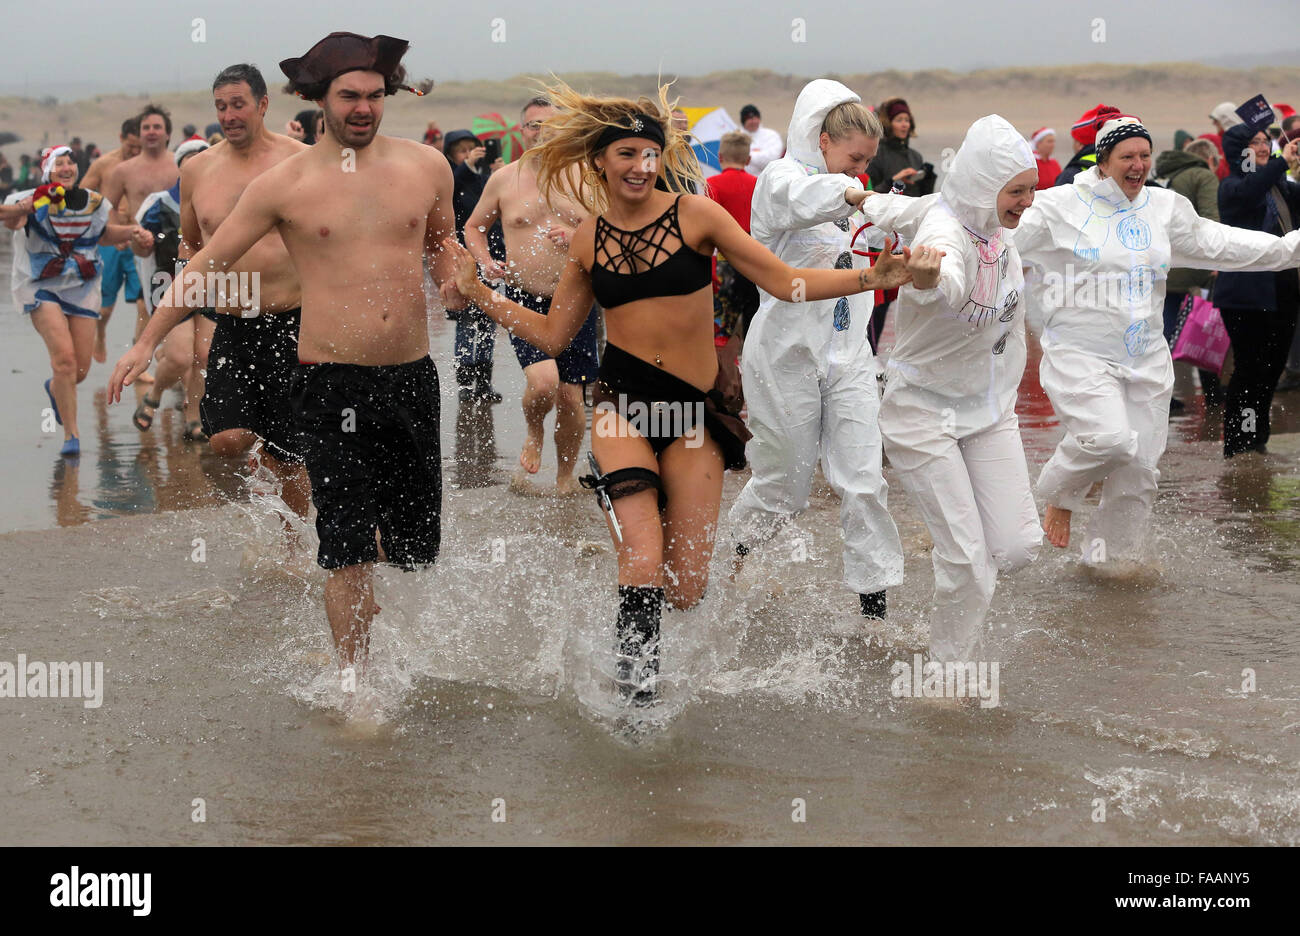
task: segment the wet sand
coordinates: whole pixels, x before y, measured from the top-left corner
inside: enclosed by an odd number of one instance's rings
[[[102,406],[108,365],[96,365],[82,390],[83,457],[75,468],[57,457],[60,438],[39,432],[47,360],[35,331],[8,306],[7,282],[0,282],[1,440],[0,559],[7,571],[0,608],[0,660],[102,660],[106,683],[102,707],[88,710],[76,699],[0,699],[0,844],[793,843],[1300,844],[1300,393],[1277,398],[1271,456],[1223,463],[1215,416],[1198,396],[1172,423],[1153,532],[1158,572],[1145,580],[1103,581],[1084,573],[1071,553],[1045,548],[1039,562],[1001,582],[990,619],[990,654],[1002,663],[999,707],[968,712],[890,696],[890,665],[925,647],[932,578],[928,534],[891,472],[890,505],[904,539],[906,574],[883,627],[866,628],[839,579],[838,503],[819,477],[810,508],[731,585],[717,570],[702,608],[666,616],[664,728],[638,736],[618,732],[605,680],[615,607],[613,551],[592,498],[522,498],[507,487],[524,433],[518,403],[523,376],[499,332],[494,380],[507,402],[491,408],[459,406],[450,364],[452,324],[435,315],[431,333],[442,386],[445,506],[443,557],[429,573],[381,573],[371,675],[388,717],[377,729],[347,723],[336,711],[320,570],[307,563],[285,572],[279,534],[266,506],[246,504],[235,465],[180,441],[180,413],[165,409],[145,439],[130,424],[131,405]],[[1045,461],[1060,434],[1030,367],[1020,405],[1032,473]],[[110,364],[129,338],[134,311],[118,306]],[[726,511],[746,475],[727,476],[719,544],[727,543]],[[540,479],[554,477],[554,447],[548,440]],[[192,822],[195,798],[204,800],[206,823]],[[1244,669],[1255,672],[1256,691],[1242,692]],[[801,799],[807,821],[791,821]]]

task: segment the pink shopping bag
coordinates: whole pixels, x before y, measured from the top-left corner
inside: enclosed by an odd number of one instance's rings
[[[1189,296],[1191,307],[1175,342],[1172,353],[1173,359],[1185,361],[1202,370],[1220,373],[1230,345],[1230,338],[1222,321],[1219,310],[1209,301],[1198,296]]]

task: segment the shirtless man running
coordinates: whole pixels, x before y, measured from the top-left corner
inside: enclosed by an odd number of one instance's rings
[[[110,247],[101,245],[99,251],[102,264],[101,306],[93,355],[94,360],[101,363],[107,361],[106,328],[116,301],[117,292],[124,288],[126,301],[134,302],[140,299],[141,285],[138,280],[129,248]],[[140,153],[139,117],[125,120],[121,126],[119,147],[103,155],[92,163],[81,183],[82,188],[103,194],[103,187],[110,172],[125,160],[133,158]],[[123,223],[124,212],[114,215],[114,223]],[[144,324],[137,322],[136,338]]]
[[[278,481],[285,504],[303,519],[309,513],[310,493],[301,443],[289,402],[291,378],[296,365],[302,291],[296,270],[279,232],[271,230],[223,271],[256,281],[256,297],[234,293],[208,295],[213,320],[206,319],[208,308],[186,320],[168,337],[158,374],[168,376],[196,360],[207,371],[200,411],[203,430],[215,455],[237,456],[262,439],[261,462]],[[181,180],[182,259],[191,257],[212,240],[252,180],[309,147],[286,136],[270,132],[264,122],[269,103],[265,79],[253,64],[236,64],[223,69],[213,81],[214,104],[225,141],[186,161]]]
[[[342,668],[358,667],[365,662],[373,613],[373,565],[378,558],[377,529],[388,562],[407,568],[433,564],[440,546],[441,480],[437,373],[428,353],[428,315],[423,288],[423,258],[429,254],[446,305],[457,309],[465,303],[452,286],[452,259],[439,245],[454,233],[452,173],[444,155],[422,143],[377,135],[386,96],[405,86],[401,58],[409,43],[390,37],[332,33],[303,56],[280,63],[293,90],[320,104],[326,114],[326,134],[320,141],[251,179],[232,212],[188,264],[186,279],[200,272],[228,270],[269,233],[279,232],[302,285],[302,313],[292,405],[302,437],[320,537],[319,564],[330,571],[325,588],[326,610]],[[187,312],[175,284],[135,347],[119,361],[108,388],[111,402],[144,369],[161,336]]]
[[[491,176],[464,230],[466,247],[485,268],[488,281],[505,279],[507,298],[545,315],[568,258],[569,242],[575,229],[588,215],[573,201],[551,206],[539,197],[535,164],[524,156]],[[527,382],[522,402],[528,432],[519,460],[524,473],[533,474],[539,471],[544,440],[544,420],[550,409],[556,408],[557,493],[572,493],[578,490],[574,472],[586,425],[582,385],[595,380],[599,366],[597,351],[597,313],[594,307],[571,344],[555,359],[512,334],[511,341]],[[551,102],[541,96],[528,102],[521,113],[521,133],[526,149],[535,145],[543,135],[542,123],[555,113]],[[508,265],[491,258],[486,233],[499,217],[503,225]]]
[[[119,223],[134,224],[136,213],[151,193],[168,190],[178,179],[179,171],[168,147],[172,126],[170,115],[163,108],[150,104],[139,114],[141,150],[139,154],[118,164],[106,176],[102,193],[111,205],[116,206],[120,214]],[[148,320],[148,313],[142,293],[137,300],[137,317],[136,332],[137,338]],[[154,382],[151,377],[141,381],[147,383]],[[162,385],[157,392],[168,389]],[[134,258],[130,258],[134,267]],[[136,278],[138,284],[138,266]]]

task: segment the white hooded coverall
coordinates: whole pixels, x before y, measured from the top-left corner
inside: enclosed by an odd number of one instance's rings
[[[1016,231],[1015,241],[1024,262],[1035,274],[1030,296],[1043,329],[1040,380],[1067,434],[1040,473],[1037,489],[1046,503],[1077,512],[1094,482],[1103,481],[1101,500],[1081,544],[1084,563],[1094,566],[1117,560],[1140,560],[1159,477],[1157,463],[1165,448],[1173,374],[1170,349],[1162,337],[1162,312],[1167,274],[1171,266],[1213,270],[1276,271],[1300,265],[1300,231],[1281,238],[1200,218],[1187,198],[1164,188],[1145,186],[1131,203],[1115,180],[1102,177],[1096,166],[1077,176],[1072,184],[1039,191]]]
[[[983,626],[999,572],[1023,565],[1035,558],[1042,534],[1015,411],[1018,388],[1026,362],[1022,266],[1010,234],[1002,228],[996,206],[1000,190],[1017,175],[1037,165],[1024,138],[1003,118],[992,114],[973,123],[943,182],[940,195],[910,238],[915,244],[945,250],[938,286],[924,291],[907,284],[899,292],[896,342],[888,361],[880,424],[890,462],[930,530],[935,581],[934,607],[931,619],[931,658],[941,662],[982,660]],[[863,211],[879,228],[904,230],[891,205],[904,196],[872,196]]]
[[[745,342],[741,366],[752,438],[746,449],[753,473],[729,513],[737,542],[750,547],[770,539],[788,518],[807,507],[814,468],[820,455],[824,475],[841,500],[844,584],[862,595],[901,584],[904,563],[897,529],[887,510],[887,486],[882,475],[882,445],[877,420],[879,401],[874,360],[866,335],[872,307],[871,292],[840,299],[793,303],[760,291],[760,306]],[[852,216],[859,210],[845,201],[846,189],[863,187],[855,177],[828,172],[818,145],[822,124],[830,109],[843,102],[858,102],[860,97],[838,82],[819,78],[806,85],[796,101],[787,139],[787,155],[770,163],[758,179],[752,200],[751,234],[784,261],[795,268],[861,268],[867,261],[851,252]]]

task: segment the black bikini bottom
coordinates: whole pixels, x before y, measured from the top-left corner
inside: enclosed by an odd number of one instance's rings
[[[721,448],[726,469],[739,470],[745,467],[745,444],[752,435],[737,414],[729,411],[721,393],[716,387],[707,393],[662,369],[611,344],[607,343],[592,398],[598,409],[593,418],[593,426],[597,425],[602,404],[615,409],[648,441],[657,457],[677,439],[693,431],[698,415],[702,414],[704,427]]]

